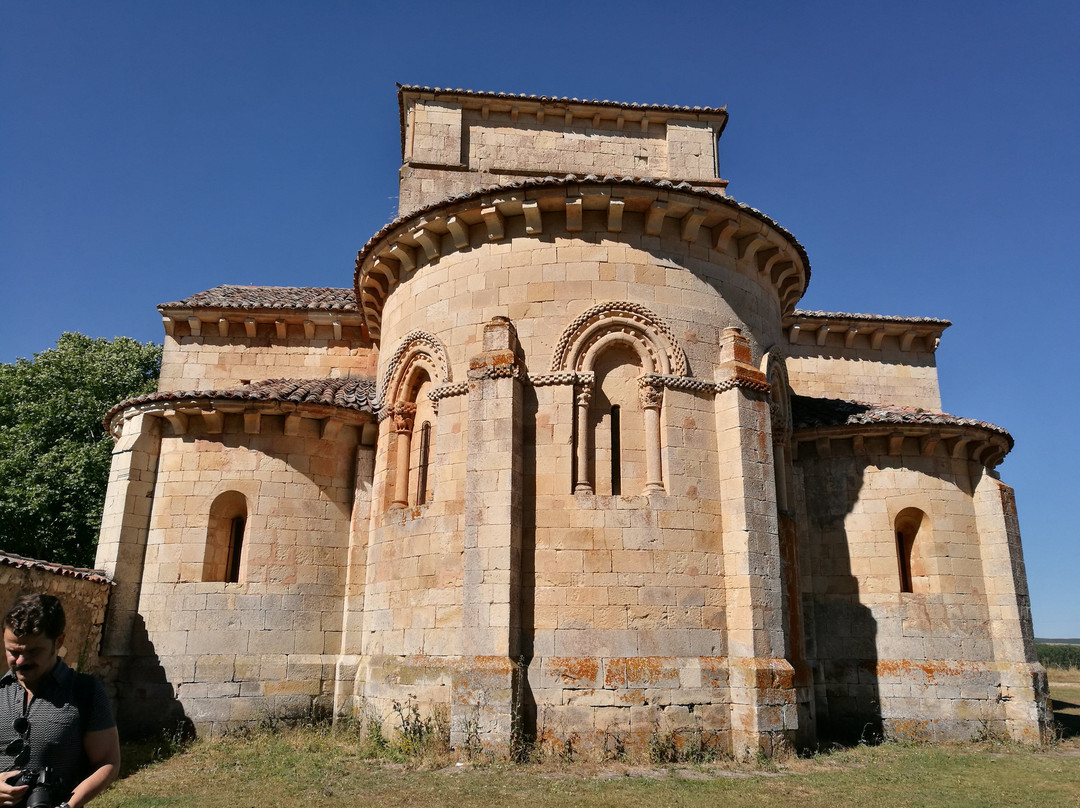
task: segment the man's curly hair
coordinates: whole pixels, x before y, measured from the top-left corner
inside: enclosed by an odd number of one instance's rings
[[[43,636],[50,640],[55,640],[64,632],[66,625],[66,617],[60,601],[55,597],[43,594],[29,594],[18,598],[3,620],[4,627],[11,630],[16,637]]]

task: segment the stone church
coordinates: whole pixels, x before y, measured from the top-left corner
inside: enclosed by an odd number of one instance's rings
[[[181,715],[205,732],[281,714],[390,715],[394,701],[447,717],[453,741],[507,751],[518,737],[578,748],[643,748],[660,733],[683,743],[692,738],[738,756],[837,737],[969,738],[985,731],[1032,743],[1046,738],[1049,724],[1044,672],[1036,660],[1013,493],[993,472],[1013,443],[999,426],[942,413],[934,356],[948,320],[799,310],[811,270],[805,247],[776,220],[730,197],[716,163],[726,110],[405,87],[400,88],[400,214],[363,244],[346,288],[222,286],[159,306],[166,338],[159,392],[118,404],[105,417],[116,443],[97,563],[114,581],[100,651],[121,676],[119,713],[129,724]]]

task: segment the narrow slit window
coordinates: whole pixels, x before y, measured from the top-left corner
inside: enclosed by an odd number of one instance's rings
[[[910,593],[914,592],[913,587],[911,571],[911,552],[913,548],[913,536],[905,536],[905,530],[898,530],[896,533],[897,551],[899,561],[900,589],[901,592]]]
[[[416,501],[418,505],[426,504],[427,500],[428,479],[430,455],[431,423],[425,421],[422,426],[418,469],[417,492]]]
[[[611,436],[611,483],[612,495],[616,496],[621,495],[621,450],[620,427],[620,407],[616,405],[611,408],[610,416]]]
[[[242,553],[246,520],[242,515],[231,519],[229,551],[227,569],[226,582],[239,582],[240,576],[241,557]]]

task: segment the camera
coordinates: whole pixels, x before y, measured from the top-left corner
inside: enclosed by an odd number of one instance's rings
[[[22,770],[18,775],[8,780],[9,784],[17,787],[29,785],[30,789],[25,796],[24,808],[51,808],[55,804],[53,798],[54,791],[58,788],[59,783],[52,768],[46,767],[39,771],[31,769]]]

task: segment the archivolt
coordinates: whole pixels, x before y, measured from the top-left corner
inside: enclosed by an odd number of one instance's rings
[[[688,374],[687,360],[673,333],[664,321],[645,306],[629,302],[609,301],[592,307],[574,319],[564,331],[554,350],[551,368],[552,372],[570,370],[579,372],[591,370],[594,359],[607,346],[614,342],[625,342],[639,355],[643,372],[683,376]]]
[[[408,388],[419,367],[425,367],[435,386],[452,382],[450,366],[445,348],[439,340],[429,333],[417,330],[406,335],[392,355],[385,370],[381,387],[380,406],[397,401]]]

